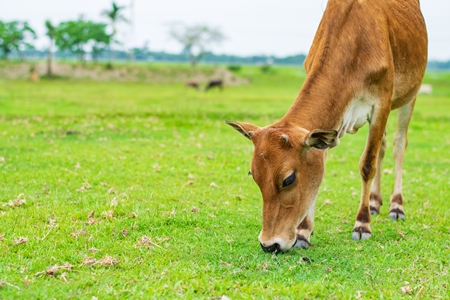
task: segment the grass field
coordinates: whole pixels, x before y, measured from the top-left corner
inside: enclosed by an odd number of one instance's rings
[[[373,239],[362,242],[351,241],[351,232],[359,202],[360,180],[357,165],[366,137],[367,125],[354,135],[345,135],[339,147],[329,150],[326,177],[321,187],[317,202],[315,232],[308,250],[295,249],[280,255],[263,254],[257,239],[260,230],[262,202],[258,187],[248,175],[252,144],[224,123],[225,119],[266,125],[282,117],[293,101],[305,77],[302,68],[275,68],[271,73],[263,73],[256,67],[243,67],[238,76],[251,78],[251,84],[203,93],[184,88],[181,84],[158,84],[53,80],[36,82],[0,80],[0,299],[122,299],[172,298],[201,299],[277,299],[321,298],[326,299],[436,299],[450,298],[450,178],[450,75],[446,73],[427,73],[425,82],[433,85],[433,94],[419,96],[411,126],[404,173],[405,222],[394,222],[387,218],[389,197],[393,186],[392,140],[395,126],[395,111],[388,125],[388,153],[385,158],[381,215],[372,218]]]

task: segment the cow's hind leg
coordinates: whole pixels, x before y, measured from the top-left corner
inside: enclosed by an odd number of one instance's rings
[[[306,249],[310,246],[310,236],[312,235],[314,227],[314,220],[315,202],[310,208],[306,216],[302,222],[300,224],[297,229],[297,240],[295,246],[296,247]]]
[[[393,193],[390,200],[390,209],[388,217],[394,220],[398,220],[399,219],[404,220],[405,216],[403,208],[402,183],[403,162],[407,145],[407,135],[408,127],[410,122],[414,107],[415,99],[403,107],[398,109],[398,121],[397,128],[394,140],[394,149],[395,171],[395,184]]]
[[[386,146],[386,131],[383,136],[382,142],[378,156],[378,160],[376,174],[373,181],[372,186],[372,190],[370,196],[370,211],[371,215],[379,214],[380,208],[382,204],[381,187],[381,183],[382,165],[385,154]]]

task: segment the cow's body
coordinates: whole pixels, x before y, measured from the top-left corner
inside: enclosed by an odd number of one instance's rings
[[[205,92],[215,87],[220,88],[221,92],[223,89],[223,80],[219,79],[212,79],[214,80],[210,80],[205,88]]]
[[[254,142],[255,150],[252,161],[252,174],[263,195],[263,227],[259,238],[264,251],[286,251],[294,245],[305,248],[309,245],[313,224],[315,201],[319,186],[323,178],[327,148],[338,145],[340,137],[347,133],[354,133],[368,121],[370,127],[366,146],[360,161],[360,172],[362,180],[361,201],[352,235],[353,239],[365,239],[371,237],[370,222],[370,213],[378,213],[381,203],[380,185],[381,165],[385,150],[385,128],[390,111],[398,108],[398,125],[394,146],[394,156],[396,164],[396,180],[391,202],[389,217],[393,219],[404,219],[402,189],[402,163],[407,142],[406,133],[412,113],[416,95],[420,87],[426,65],[427,55],[427,37],[425,25],[417,0],[329,0],[305,63],[307,78],[294,103],[284,117],[277,123],[262,128],[247,123],[227,122]]]

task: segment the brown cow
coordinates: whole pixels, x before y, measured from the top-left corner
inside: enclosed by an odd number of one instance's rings
[[[185,87],[191,87],[197,90],[200,90],[200,87],[198,82],[194,80],[187,80],[185,83]]]
[[[417,0],[390,1],[386,0],[329,0],[304,66],[307,73],[307,77],[296,99],[284,117],[276,123],[265,127],[260,127],[247,123],[225,121],[254,143],[254,152],[251,164],[251,173],[263,196],[262,230],[258,238],[265,252],[284,252],[294,246],[306,248],[310,245],[310,236],[313,230],[315,203],[319,187],[323,179],[327,149],[339,145],[339,138],[346,133],[354,133],[367,122],[370,124],[368,138],[359,165],[362,182],[362,192],[352,236],[355,241],[371,238],[370,215],[377,214],[382,203],[380,189],[381,165],[385,151],[385,129],[390,110],[398,109],[398,123],[394,146],[395,172],[395,187],[391,197],[389,217],[395,220],[404,219],[402,188],[402,168],[407,139],[407,131],[416,98],[425,70],[427,58],[427,36],[425,24]]]
[[[32,71],[30,74],[30,78],[32,82],[38,82],[39,80],[39,73],[35,71]]]

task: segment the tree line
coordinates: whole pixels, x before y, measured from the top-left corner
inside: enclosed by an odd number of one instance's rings
[[[203,54],[201,61],[202,63],[238,65],[245,64],[256,64],[263,65],[267,64],[296,65],[302,65],[306,55],[302,54],[280,57],[269,55],[259,55],[243,56],[222,54],[218,54],[208,51]],[[189,63],[189,59],[184,52],[176,53],[170,53],[162,51],[151,51],[145,46],[141,48],[134,48],[130,51],[118,50],[110,50],[108,49],[99,54],[98,60],[104,62],[108,61],[111,56],[116,60],[126,60],[140,62],[158,62],[181,63]],[[47,58],[47,52],[42,50],[33,49],[23,51],[23,55],[34,60],[41,60]],[[72,60],[77,59],[76,55],[69,53],[63,53],[59,51],[56,51],[53,56],[59,59]],[[15,53],[14,58],[20,58]]]
[[[266,64],[270,63],[299,64],[303,63],[304,55],[299,55],[282,58],[270,56],[253,56],[243,57],[232,55],[216,55],[210,51],[212,45],[221,43],[227,38],[219,28],[201,24],[191,25],[175,22],[168,25],[168,36],[179,44],[182,51],[176,54],[161,52],[151,52],[146,44],[142,47],[124,50],[113,46],[121,44],[116,38],[118,23],[129,23],[123,13],[125,7],[119,6],[113,1],[111,7],[101,13],[109,22],[96,22],[83,19],[71,20],[53,24],[49,21],[45,22],[46,33],[49,43],[47,50],[39,50],[32,45],[37,36],[34,29],[26,22],[15,21],[11,22],[4,22],[0,20],[0,55],[5,59],[11,56],[23,60],[26,56],[38,59],[48,58],[47,75],[51,76],[52,72],[51,68],[53,58],[68,59],[76,59],[82,63],[85,59],[88,52],[92,60],[107,60],[111,63],[113,59],[130,59],[149,61],[188,62],[194,67],[200,60],[209,63],[252,64]]]
[[[52,76],[52,61],[54,57],[62,59],[76,59],[82,63],[89,52],[92,61],[107,60],[111,63],[113,59],[127,59],[132,58],[136,60],[149,61],[188,62],[194,66],[201,60],[205,62],[214,63],[243,64],[302,64],[305,58],[303,54],[284,57],[266,56],[262,55],[256,56],[217,55],[209,51],[212,45],[222,43],[226,38],[220,29],[201,24],[189,26],[181,23],[169,24],[168,33],[171,38],[180,44],[182,51],[177,54],[150,51],[147,46],[125,50],[115,49],[113,45],[120,45],[120,41],[116,38],[118,24],[128,22],[123,13],[125,7],[112,2],[112,6],[100,13],[108,22],[96,22],[80,18],[76,20],[63,21],[58,24],[52,24],[48,19],[45,23],[46,34],[49,44],[48,48],[43,51],[35,48],[33,42],[37,37],[35,30],[26,22],[17,21],[5,22],[0,19],[0,56],[5,60],[12,55],[22,60],[26,57],[31,57],[41,59],[47,57],[47,75]],[[450,69],[450,61],[446,62],[430,61],[427,67],[431,69]]]

